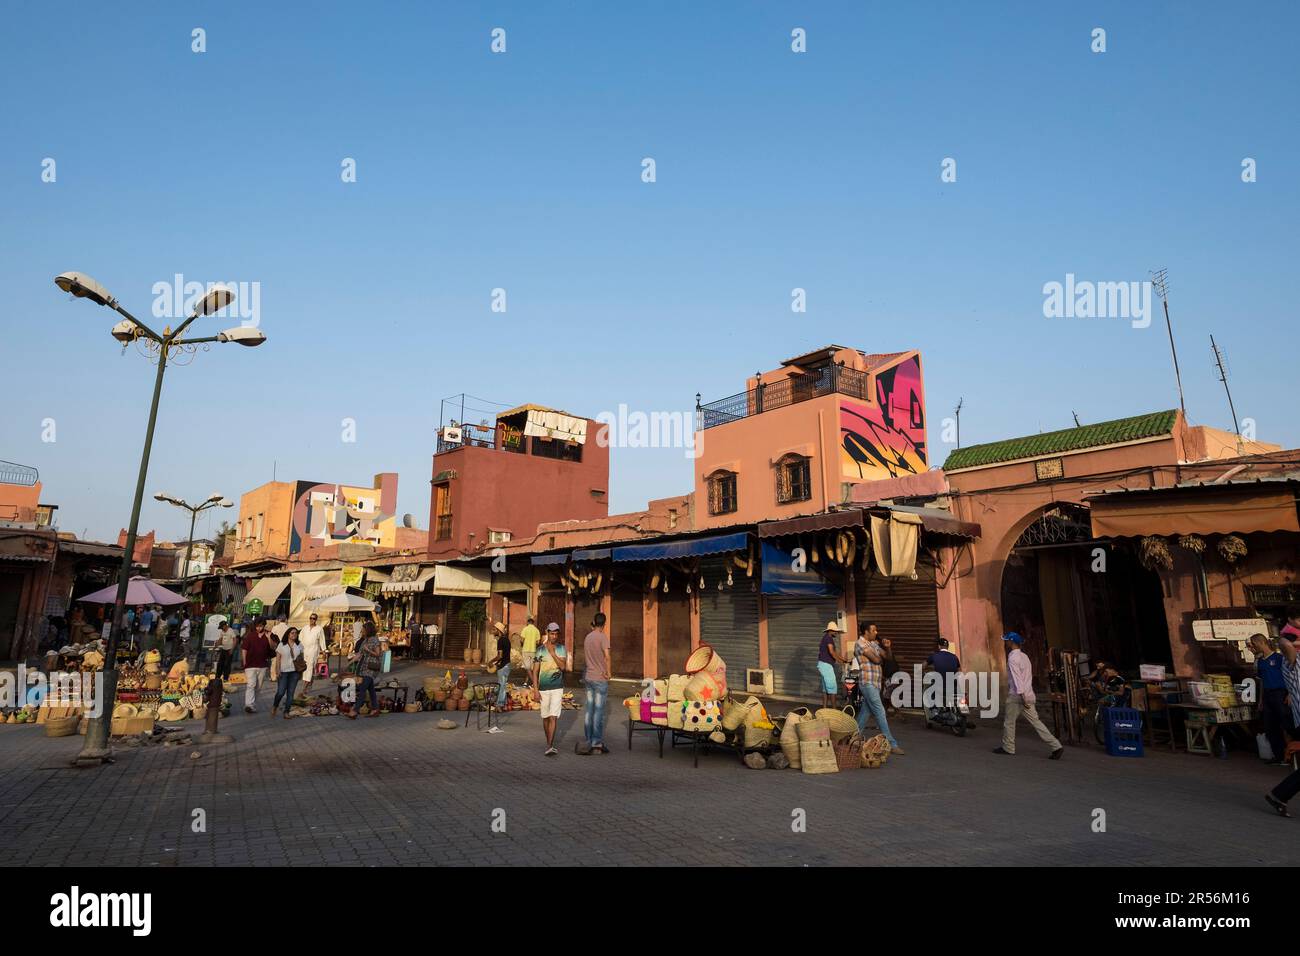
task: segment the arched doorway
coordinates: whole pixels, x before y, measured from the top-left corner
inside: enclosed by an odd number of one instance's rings
[[[1160,578],[1137,561],[1135,552],[1124,542],[1093,539],[1087,507],[1063,502],[1046,507],[1020,534],[1005,563],[1001,585],[1001,613],[1004,627],[1026,635],[1026,650],[1033,659],[1036,682],[1047,677],[1049,649],[1074,651],[1092,661],[1103,659],[1116,665],[1125,675],[1136,676],[1140,663],[1173,665]]]

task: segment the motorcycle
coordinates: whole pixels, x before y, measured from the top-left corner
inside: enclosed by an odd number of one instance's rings
[[[950,729],[956,736],[965,736],[970,725],[969,716],[970,709],[967,699],[963,694],[953,699],[947,699],[942,705],[923,707],[925,726],[928,731],[937,727]]]

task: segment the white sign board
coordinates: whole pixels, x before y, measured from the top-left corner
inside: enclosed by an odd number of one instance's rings
[[[1198,641],[1216,641],[1247,642],[1252,635],[1259,633],[1268,635],[1269,631],[1267,621],[1262,618],[1248,618],[1250,619],[1194,620],[1192,623],[1194,639]]]

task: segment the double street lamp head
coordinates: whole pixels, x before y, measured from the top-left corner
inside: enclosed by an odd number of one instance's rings
[[[78,298],[86,298],[102,306],[117,308],[117,301],[104,286],[86,274],[74,271],[69,271],[56,276],[54,282],[61,289]],[[235,300],[235,291],[227,285],[218,283],[212,286],[195,304],[192,317],[209,316],[226,307]]]

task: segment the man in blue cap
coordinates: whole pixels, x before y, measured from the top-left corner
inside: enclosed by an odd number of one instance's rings
[[[1064,747],[1049,731],[1038,716],[1035,705],[1036,698],[1032,686],[1032,664],[1022,649],[1024,638],[1016,632],[1008,632],[1003,639],[1008,650],[1008,689],[1005,704],[1002,745],[992,751],[997,754],[1015,755],[1016,721],[1022,713],[1041,739],[1052,748],[1050,759],[1059,759],[1063,754]]]

